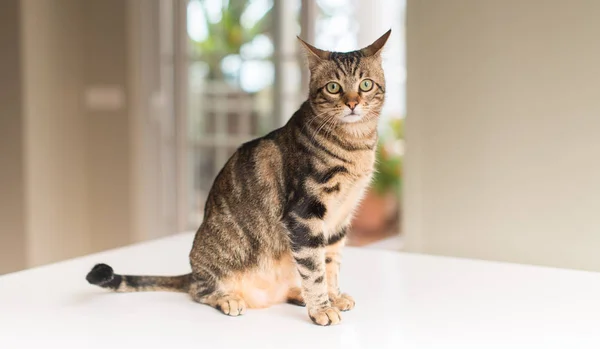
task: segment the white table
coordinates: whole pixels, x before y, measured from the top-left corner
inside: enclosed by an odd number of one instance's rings
[[[187,256],[193,235],[183,234],[169,238],[119,249],[18,273],[0,277],[0,348],[166,348],[328,348],[593,348],[600,348],[600,274],[547,268],[408,254],[368,249],[347,249],[342,270],[342,287],[354,297],[358,305],[352,312],[343,313],[342,325],[320,328],[311,323],[304,308],[288,305],[280,305],[264,310],[251,310],[239,318],[228,317],[207,306],[194,303],[183,293],[149,293],[115,294],[87,284],[83,277],[96,262],[107,262],[119,273],[175,274],[189,271]]]

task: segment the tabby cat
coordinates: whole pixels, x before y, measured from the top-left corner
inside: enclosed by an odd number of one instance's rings
[[[197,231],[190,255],[192,273],[179,276],[135,276],[114,274],[110,265],[97,264],[86,277],[90,283],[119,292],[150,291],[162,290],[188,292],[194,301],[207,304],[230,316],[243,315],[247,308],[260,308],[283,302],[307,306],[309,318],[316,324],[325,326],[341,322],[340,312],[352,309],[356,303],[349,295],[340,292],[338,281],[340,254],[353,213],[371,180],[374,169],[378,118],[384,102],[385,81],[381,63],[381,51],[392,31],[388,31],[368,47],[355,51],[344,53],[320,50],[301,40],[306,53],[310,74],[309,97],[294,114],[286,125],[262,137],[244,144],[233,154],[216,178],[207,199],[203,222]]]

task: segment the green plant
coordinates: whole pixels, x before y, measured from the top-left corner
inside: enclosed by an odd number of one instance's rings
[[[221,1],[221,7],[220,20],[217,22],[208,21],[206,1],[202,0],[194,0],[201,4],[206,19],[205,24],[207,31],[207,37],[202,41],[191,41],[197,56],[208,65],[208,79],[223,79],[223,74],[220,65],[224,57],[235,54],[239,54],[242,45],[249,42],[259,34],[263,34],[269,32],[272,20],[271,19],[272,7],[270,7],[256,23],[252,27],[247,28],[242,25],[242,17],[251,2],[246,0],[239,0]]]
[[[393,192],[399,195],[401,191],[402,183],[402,163],[403,153],[402,149],[403,135],[403,119],[392,119],[386,125],[388,126],[380,137],[377,148],[376,167],[372,188],[377,194],[382,195],[389,192]]]

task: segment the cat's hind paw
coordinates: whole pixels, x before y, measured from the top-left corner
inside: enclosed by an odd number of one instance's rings
[[[216,302],[216,308],[226,315],[232,316],[236,316],[243,315],[245,312],[247,307],[245,302],[242,298],[238,297],[227,296],[220,299]]]
[[[301,289],[298,287],[294,287],[289,290],[287,297],[287,303],[299,306],[306,306],[305,300],[304,299],[302,295]]]
[[[355,306],[355,302],[353,298],[347,294],[344,293],[337,296],[330,296],[330,300],[332,304],[332,306],[340,310],[341,311],[348,311],[354,308]]]

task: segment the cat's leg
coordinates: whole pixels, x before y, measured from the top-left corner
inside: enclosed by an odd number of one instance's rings
[[[299,251],[294,254],[302,280],[302,293],[308,309],[309,316],[313,322],[319,325],[326,326],[339,323],[341,320],[339,310],[331,305],[327,291],[327,285],[325,273],[325,248],[311,248]]]
[[[345,244],[346,236],[344,228],[338,235],[335,235],[329,239],[325,255],[326,269],[328,292],[329,298],[333,306],[342,311],[347,311],[353,309],[355,305],[355,302],[351,296],[340,292],[339,283],[339,274],[341,262],[341,250]]]
[[[339,310],[331,305],[328,295],[325,268],[325,246],[323,232],[323,223],[315,220],[303,222],[299,222],[297,217],[289,220],[290,224],[287,225],[290,231],[292,254],[296,262],[298,270],[302,280],[301,282],[302,294],[307,307],[309,316],[314,323],[319,325],[326,326],[339,323],[341,319]]]
[[[193,280],[190,284],[189,293],[193,300],[199,303],[206,304],[220,310],[223,314],[231,316],[237,316],[242,315],[245,313],[247,306],[245,301],[239,294],[232,290],[225,289],[221,284],[201,275],[194,274]]]

